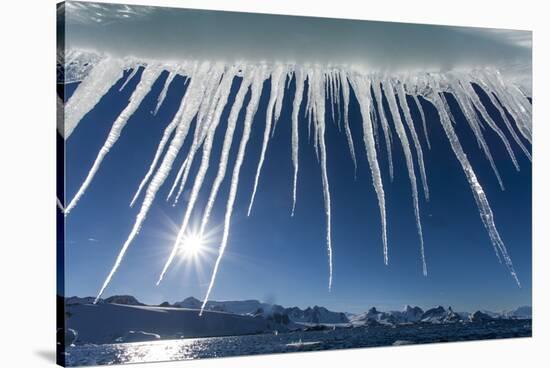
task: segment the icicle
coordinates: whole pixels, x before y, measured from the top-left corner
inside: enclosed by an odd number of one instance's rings
[[[426,122],[425,114],[422,107],[418,97],[417,95],[413,95],[413,99],[415,100],[415,103],[419,112],[420,113],[423,126],[424,133],[425,139],[428,147],[431,151],[431,147],[428,134]]]
[[[56,125],[58,133],[63,137],[65,132],[64,131],[64,102],[59,95],[60,94],[56,94]]]
[[[377,109],[381,124],[386,144],[386,149],[388,157],[390,180],[393,181],[393,162],[391,144],[390,128],[387,120],[383,106],[382,93],[380,84],[382,83],[377,79],[373,81],[372,85],[375,97],[377,104]]]
[[[178,172],[167,197],[168,201],[172,196],[179,182],[179,188],[174,201],[173,206],[177,203],[186,183],[195,155],[206,138],[207,133],[213,120],[213,116],[216,110],[223,88],[220,76],[210,76],[205,94],[206,98],[202,102],[197,115],[192,143],[188,155],[181,166]],[[228,82],[232,82],[235,70],[236,69],[232,69],[231,76],[226,73],[221,79],[225,78],[225,87]]]
[[[526,112],[528,111],[519,104],[517,104],[513,97],[509,94],[509,90],[500,79],[498,73],[495,75],[488,73],[482,73],[486,82],[498,93],[499,100],[513,118],[521,134],[531,143],[531,132],[528,126],[531,121],[531,116]],[[512,134],[515,134],[510,124],[508,128]]]
[[[131,207],[146,187],[145,194],[134,224],[97,296],[96,302],[106,289],[139,231],[158,192],[168,177],[191,129],[191,124],[195,124],[191,145],[177,174],[169,195],[174,194],[177,202],[188,180],[193,161],[199,150],[202,154],[200,165],[192,186],[176,241],[159,277],[160,283],[180,248],[186,247],[184,240],[208,172],[214,141],[224,108],[230,109],[217,170],[200,223],[200,233],[205,232],[222,184],[226,177],[237,124],[250,88],[250,99],[247,105],[243,131],[232,173],[224,220],[223,236],[201,312],[202,313],[214,286],[219,266],[228,243],[232,215],[239,183],[240,172],[265,79],[271,78],[271,87],[265,120],[263,141],[247,213],[251,214],[268,146],[280,119],[286,91],[294,75],[295,89],[291,119],[292,128],[293,199],[291,215],[295,212],[297,196],[297,179],[299,168],[299,115],[304,96],[306,79],[308,84],[305,107],[308,124],[308,139],[312,138],[317,159],[320,165],[326,225],[326,236],[329,270],[329,291],[332,287],[333,266],[331,196],[327,167],[326,116],[328,112],[326,102],[330,102],[332,119],[340,131],[342,122],[356,174],[357,162],[349,118],[350,84],[356,94],[362,118],[363,141],[380,212],[384,262],[388,265],[387,225],[384,190],[378,158],[382,127],[388,158],[390,177],[393,181],[392,136],[388,119],[390,114],[402,147],[410,183],[424,276],[427,272],[414,161],[408,133],[413,142],[425,196],[429,198],[424,154],[412,116],[407,94],[412,95],[421,118],[426,143],[430,149],[426,117],[418,96],[423,96],[435,106],[452,149],[460,163],[473,192],[482,220],[498,258],[504,261],[515,280],[519,282],[506,248],[497,231],[489,204],[455,132],[456,122],[448,103],[452,94],[503,189],[503,184],[483,132],[488,127],[498,134],[517,170],[519,166],[507,137],[488,113],[472,84],[478,83],[498,111],[514,140],[530,160],[531,155],[522,137],[532,142],[532,106],[521,88],[502,79],[498,71],[487,71],[404,74],[390,79],[376,74],[364,74],[344,68],[285,64],[257,64],[237,66],[220,62],[185,62],[178,65],[164,65],[170,72],[157,99],[154,115],[160,108],[177,73],[186,77],[187,88],[176,114],[165,128],[153,159],[132,200]],[[67,139],[79,122],[123,75],[123,70],[129,66],[127,61],[97,58],[92,60],[94,66],[71,72],[81,80],[87,75],[68,102],[65,111],[66,125],[57,127]],[[67,208],[68,213],[85,192],[106,155],[116,142],[127,122],[139,107],[164,68],[148,63],[126,107],[116,120],[86,179]],[[235,76],[243,77],[232,106],[227,106]],[[132,61],[133,68],[122,85],[123,90],[145,62]],[[389,114],[384,109],[384,94],[389,106]],[[63,106],[63,101],[57,100],[58,108]],[[345,106],[340,110],[340,98]],[[58,199],[58,208],[64,209]]]
[[[341,83],[340,76],[341,72],[337,70],[334,74],[334,78],[336,91],[335,98],[336,96],[336,103],[338,126],[340,132],[341,130],[341,119],[342,121],[341,114],[342,114],[341,109],[341,101],[340,97]]]
[[[177,183],[178,179],[181,177],[180,185],[176,196],[173,205],[177,204],[180,197],[186,184],[194,157],[199,148],[204,142],[211,127],[214,124],[218,125],[220,116],[227,101],[232,83],[237,73],[238,70],[234,65],[225,72],[221,81],[215,81],[217,88],[213,98],[211,100],[209,109],[203,119],[197,119],[197,127],[201,129],[195,131],[195,134],[190,153],[184,162],[176,179],[174,182],[174,187]],[[167,198],[167,201],[171,196],[174,188],[173,186]]]
[[[321,71],[315,67],[308,75],[311,81],[310,88],[312,88],[313,102],[315,113],[314,125],[315,129],[315,135],[318,141],[319,146],[320,160],[322,175],[323,192],[327,225],[327,232],[326,236],[328,257],[329,261],[329,282],[328,289],[331,290],[332,286],[333,262],[331,232],[331,205],[330,192],[327,171],[327,163],[325,137],[325,95],[323,85],[323,77]]]
[[[277,96],[277,92],[280,81],[284,71],[283,65],[278,65],[271,74],[271,90],[270,97],[267,108],[266,120],[266,124],[264,132],[262,147],[260,158],[257,169],[255,179],[253,190],[250,202],[248,209],[247,216],[250,216],[251,211],[253,204],[263,163],[265,159],[265,155],[267,148],[269,140],[271,128],[273,120],[273,112]]]
[[[59,199],[60,198],[56,197],[56,202],[57,206],[62,213],[65,212],[65,209],[63,205]]]
[[[375,141],[375,145],[377,149],[380,149],[380,140],[378,132],[378,125],[377,121],[376,112],[374,106],[371,106],[370,111],[369,109],[370,118],[373,130],[373,134]],[[370,94],[370,97],[372,101],[372,94]]]
[[[113,124],[106,140],[99,152],[85,180],[65,210],[65,215],[68,215],[75,206],[86,190],[92,181],[100,166],[105,157],[117,141],[128,120],[134,113],[137,109],[146,95],[150,92],[152,86],[162,71],[160,67],[156,65],[150,65],[143,71],[140,82],[131,96],[128,104],[118,117]]]
[[[165,129],[156,151],[152,162],[146,174],[142,180],[129,206],[132,207],[139,196],[142,190],[152,174],[164,150],[164,148],[169,139],[179,122],[179,120],[173,119],[170,123]]]
[[[294,169],[293,190],[293,203],[292,207],[291,216],[294,216],[296,201],[297,180],[299,163],[298,159],[299,143],[298,116],[303,96],[305,76],[302,70],[298,69],[295,73],[296,87],[295,94],[293,102],[292,123],[292,160]]]
[[[126,86],[135,76],[138,72],[140,67],[137,65],[133,67],[132,71],[126,79],[125,81],[119,89],[119,92],[123,90]]]
[[[278,83],[277,90],[276,95],[277,93],[275,104],[273,123],[272,136],[274,135],[277,123],[280,117],[282,109],[282,104],[284,99],[285,85],[285,80],[287,77],[286,67],[280,76],[280,79]]]
[[[180,247],[182,242],[197,199],[200,192],[207,170],[208,172],[210,156],[216,130],[219,124],[222,113],[231,91],[231,86],[238,69],[234,66],[224,73],[220,86],[220,95],[214,113],[212,117],[212,121],[209,125],[203,147],[203,152],[200,166],[195,178],[183,220],[171,252],[165,264],[157,282],[157,286],[161,282],[172,261]],[[188,167],[192,164],[189,161]],[[182,247],[185,247],[185,242]]]
[[[311,75],[308,75],[308,86],[307,105],[308,119],[309,117],[308,124],[308,139],[311,139],[311,134],[312,128],[311,128],[314,123],[314,120],[317,113],[316,110],[316,106],[314,102],[315,101],[314,90],[312,87],[312,83],[313,83]],[[319,154],[318,135],[313,133],[313,143],[317,161],[320,162]]]
[[[153,115],[157,115],[158,112],[166,97],[168,89],[177,73],[173,71],[170,71],[166,79],[162,90],[158,98],[157,103],[157,104],[153,113]]]
[[[232,213],[239,182],[239,176],[249,138],[254,116],[257,110],[264,81],[266,77],[265,70],[257,70],[251,88],[251,97],[247,109],[242,136],[231,180],[231,185],[227,203],[224,221],[224,227],[221,244],[208,288],[199,315],[202,315],[203,312],[210,295],[215,282],[219,266],[224,254],[227,244],[231,222]]]
[[[244,100],[254,77],[256,73],[254,68],[243,68],[243,79],[240,86],[231,109],[228,121],[221,154],[219,167],[201,221],[199,234],[202,235],[209,220],[211,211],[216,199],[219,188],[225,177],[230,152],[238,117],[243,105]]]
[[[344,128],[349,149],[350,153],[354,166],[354,177],[356,177],[357,169],[357,165],[355,152],[353,140],[351,132],[349,125],[349,105],[350,97],[349,84],[345,73],[341,73],[341,84],[343,100],[344,114]]]
[[[417,228],[420,240],[420,246],[423,269],[423,274],[427,276],[427,270],[425,258],[423,237],[420,216],[418,196],[417,186],[409,140],[408,139],[402,122],[400,117],[398,108],[391,82],[385,80],[383,84],[385,95],[388,101],[394,124],[397,133],[402,145],[405,156],[407,168],[411,185],[413,203],[416,220]]]
[[[429,201],[429,192],[425,170],[422,147],[418,138],[406,99],[406,96],[403,84],[399,83],[396,86],[399,102],[403,112],[407,126],[411,135],[416,150],[418,163],[420,171],[422,183],[426,201]]]
[[[306,117],[308,121],[308,141],[311,141],[311,130],[313,111],[311,92],[312,90],[310,86],[311,85],[311,81],[309,77],[308,76],[307,82],[308,80],[308,86],[306,100],[306,107],[305,111]]]
[[[504,190],[504,185],[494,162],[492,155],[480,129],[481,123],[475,123],[479,120],[472,104],[470,104],[466,93],[460,84],[456,81],[451,81],[453,89],[453,94],[457,101],[463,114],[465,115],[467,121],[475,135],[480,146],[484,152],[486,157],[489,162],[502,190]],[[447,110],[447,115],[452,116],[451,112]]]
[[[155,198],[157,191],[164,182],[170,172],[173,162],[182,146],[190,126],[191,121],[196,114],[203,98],[204,98],[205,86],[204,82],[209,73],[221,75],[222,70],[221,66],[217,64],[212,68],[209,62],[200,63],[197,73],[193,73],[193,77],[185,95],[175,116],[174,120],[179,122],[174,136],[159,168],[155,174],[148,187],[141,207],[131,231],[128,237],[124,243],[118,255],[112,268],[104,282],[95,300],[97,302],[110,282],[114,274],[118,268],[128,248],[139,231]]]
[[[529,138],[533,137],[532,136],[532,105],[522,91],[516,86],[512,85],[508,85],[507,89],[511,97],[515,100],[517,104],[527,117],[523,122],[524,126],[528,133]]]
[[[222,75],[212,75],[208,77],[207,88],[205,94],[205,98],[202,102],[199,108],[197,116],[197,126],[202,128],[199,130],[206,132],[208,128],[208,124],[204,124],[205,121],[210,122],[213,114],[221,92],[220,87]]]
[[[83,81],[79,85],[65,106],[64,115],[65,120],[63,136],[67,140],[80,121],[100,100],[109,90],[123,75],[123,63],[117,59],[105,58],[94,67]]]
[[[294,72],[290,67],[288,71],[287,78],[286,89],[289,89],[291,84],[292,79]]]
[[[488,84],[482,80],[478,80],[480,86],[489,97],[492,103],[497,109],[508,130],[512,136],[514,140],[522,150],[526,156],[531,161],[532,159],[530,154],[519,137],[518,137],[501,104],[497,99],[493,93],[491,89],[496,87],[491,84]],[[516,161],[514,156],[513,161],[517,170],[519,170],[519,166]],[[514,115],[512,116],[516,122],[516,125],[520,123]],[[503,96],[499,93],[503,93],[503,91],[498,90],[499,96]],[[512,108],[509,107],[507,109],[509,113]],[[469,87],[473,90],[473,87]],[[472,92],[475,93],[475,91]]]
[[[520,283],[506,248],[495,225],[492,211],[483,189],[479,183],[472,167],[471,166],[467,156],[464,152],[459,140],[456,134],[443,105],[441,97],[434,92],[429,99],[435,105],[440,117],[440,121],[444,129],[452,149],[461,165],[464,172],[469,183],[477,205],[479,210],[481,219],[488,233],[498,258],[498,253],[500,252],[509,271],[519,287]]]
[[[377,196],[381,219],[382,236],[384,259],[384,263],[388,265],[388,255],[386,221],[386,217],[385,198],[383,185],[375,147],[375,143],[372,122],[370,114],[371,108],[371,95],[370,91],[371,87],[369,79],[354,75],[351,78],[353,88],[359,104],[363,121],[363,139],[372,176],[373,185]]]
[[[166,198],[168,202],[180,183],[180,188],[177,193],[176,198],[179,199],[179,196],[183,190],[188,174],[190,167],[196,153],[203,141],[199,137],[201,134],[201,129],[197,120],[190,150],[188,154],[184,160],[177,173],[173,183]],[[176,202],[175,200],[172,206],[175,206]]]
[[[328,71],[327,76],[327,82],[326,80],[329,90],[330,94],[329,95],[330,99],[331,111],[332,122],[336,125],[337,123],[335,117],[335,95],[334,80],[333,76],[332,71]]]
[[[502,131],[496,124],[490,116],[485,108],[471,84],[468,82],[461,84],[473,104],[480,113],[487,124],[499,137],[503,143],[517,171],[519,171],[519,165],[517,161],[514,153],[512,149],[508,140]],[[507,118],[496,101],[492,101],[493,103],[501,113],[501,116],[506,123]]]

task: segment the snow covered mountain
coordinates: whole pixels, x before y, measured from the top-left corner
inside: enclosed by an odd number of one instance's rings
[[[313,308],[309,307],[302,311],[299,307],[286,308],[282,313],[287,315],[291,321],[302,323],[321,324],[327,324],[348,323],[349,320],[345,313],[337,312],[333,312],[323,307],[315,306]]]
[[[128,295],[116,295],[108,298],[104,300],[105,303],[114,304],[131,305],[142,306],[146,305],[137,300],[135,297]]]
[[[65,298],[65,305],[69,306],[70,305],[88,304],[92,304],[94,303],[95,297],[82,297],[75,296],[71,297]],[[98,303],[103,303],[103,299],[99,299]]]
[[[333,324],[350,324],[354,326],[366,326],[375,324],[388,325],[419,323],[433,323],[482,322],[494,319],[531,319],[533,309],[529,306],[522,306],[512,310],[500,312],[494,312],[483,310],[472,313],[464,312],[456,312],[450,307],[439,306],[425,310],[417,306],[406,305],[401,311],[380,311],[373,307],[366,312],[357,314],[335,312],[321,306],[308,307],[304,309],[297,307],[286,308],[280,305],[266,303],[256,300],[235,301],[207,301],[205,311],[218,312],[243,316],[260,318],[271,323],[280,324],[288,328],[293,329],[311,325]],[[180,309],[199,310],[203,302],[193,297],[189,297],[181,301],[173,303],[165,302],[157,306],[166,309]],[[99,304],[111,304],[133,306],[146,306],[131,295],[116,295],[99,301]],[[90,304],[94,301],[93,297],[71,297],[65,299],[65,304],[69,306]]]
[[[495,319],[532,319],[532,306],[521,306],[515,309],[498,312],[494,312],[485,310],[481,310],[481,312]]]
[[[208,301],[204,309],[210,311],[221,312],[249,316],[259,316],[273,320],[288,320],[292,322],[311,324],[325,324],[348,323],[349,320],[345,313],[331,311],[323,307],[319,306],[309,307],[303,310],[297,307],[286,308],[276,304],[270,304],[261,302],[257,300],[246,300],[242,301]],[[103,300],[99,300],[99,304],[103,303],[140,306],[145,306],[145,304],[139,302],[135,297],[127,295],[115,295]],[[181,301],[172,304],[164,302],[158,306],[166,308],[170,307],[190,309],[197,310],[201,308],[203,302],[193,297],[189,297]],[[74,297],[66,298],[65,305],[92,304],[94,300],[93,296],[84,298]]]
[[[508,318],[517,319],[531,319],[532,317],[532,307],[530,306],[522,306],[507,312],[503,312],[502,315]]]
[[[309,307],[303,310],[297,307],[285,308],[279,305],[264,303],[257,300],[247,300],[243,301],[208,301],[205,307],[205,310],[255,316],[260,315],[266,318],[277,316],[287,316],[290,321],[299,323],[316,324],[323,324],[348,323],[349,321],[346,315],[340,312],[334,312],[319,306]],[[182,301],[174,303],[173,306],[181,308],[198,309],[202,306],[202,302],[194,297],[188,297]]]
[[[408,322],[415,322],[419,321],[422,317],[423,313],[423,311],[420,307],[414,306],[416,307],[412,307],[408,304],[403,311],[402,314],[403,318]]]
[[[128,295],[114,295],[105,299],[99,299],[97,304],[107,303],[112,304],[133,305],[142,306],[146,305],[137,300],[134,296]],[[95,300],[95,297],[82,297],[75,296],[71,297],[65,298],[65,305],[93,304]]]
[[[439,307],[429,309],[423,313],[420,319],[421,322],[438,323],[452,323],[461,321],[462,319],[461,315],[453,311],[451,307],[445,308],[441,306],[437,306]]]
[[[208,301],[205,307],[206,310],[246,315],[271,314],[275,306],[255,300],[246,300],[242,301]],[[174,303],[173,306],[176,307],[194,309],[200,309],[203,302],[193,297],[188,297],[182,301]]]
[[[375,321],[382,324],[391,324],[389,325],[408,323],[414,323],[422,321],[427,322],[433,322],[443,320],[448,313],[441,307],[430,309],[425,312],[418,306],[413,307],[408,304],[402,311],[380,311],[373,307],[366,312],[355,316],[351,320],[352,324],[357,325],[363,324],[368,321]]]
[[[489,315],[480,311],[477,311],[470,315],[469,320],[470,322],[477,323],[485,322],[490,321],[496,319]]]
[[[375,322],[385,325],[407,324],[414,323],[452,323],[469,320],[470,313],[456,313],[450,306],[446,309],[441,306],[436,307],[423,311],[421,307],[407,305],[402,311],[379,311],[374,307],[370,308],[367,312],[356,315],[350,318],[350,322],[355,326],[359,326]]]

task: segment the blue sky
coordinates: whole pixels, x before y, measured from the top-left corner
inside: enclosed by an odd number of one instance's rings
[[[516,172],[499,138],[489,129],[484,132],[507,190],[502,191],[463,116],[457,116],[456,130],[492,206],[497,226],[513,260],[523,287],[518,288],[504,266],[497,261],[488,236],[482,224],[469,186],[440,125],[435,109],[423,100],[432,149],[428,150],[422,133],[421,137],[430,191],[430,202],[421,201],[420,207],[429,277],[423,277],[409,181],[402,150],[392,125],[395,179],[390,181],[383,137],[379,130],[379,157],[386,196],[388,229],[389,266],[383,264],[379,211],[361,136],[361,115],[354,97],[350,106],[350,122],[358,159],[357,181],[345,137],[332,122],[328,110],[327,131],[328,171],[332,203],[332,224],[334,260],[333,290],[328,292],[328,268],[325,235],[325,221],[320,168],[307,135],[307,120],[300,113],[300,167],[295,217],[291,217],[293,169],[291,159],[290,122],[294,85],[293,81],[287,91],[276,133],[270,142],[251,217],[246,215],[261,147],[269,87],[265,82],[241,174],[228,246],[210,299],[219,300],[255,298],[288,306],[323,305],[333,310],[359,312],[374,306],[384,309],[401,308],[405,303],[423,306],[450,305],[459,310],[489,309],[500,310],[531,303],[531,164],[513,143],[522,171]],[[165,71],[128,123],[121,137],[103,163],[91,186],[66,221],[66,295],[96,295],[134,221],[138,208],[129,208],[129,203],[150,163],[164,129],[176,111],[184,91],[184,79],[178,76],[172,84],[164,104],[156,116],[151,114],[166,75]],[[213,250],[199,263],[175,262],[160,286],[154,285],[169,253],[185,209],[183,201],[173,208],[165,199],[177,170],[173,169],[169,178],[161,189],[145,223],[105,294],[132,294],[145,303],[173,302],[192,296],[202,299],[206,291],[218,245],[215,240],[207,245]],[[139,78],[139,73],[122,92],[117,91],[124,81],[119,81],[91,112],[85,116],[66,144],[66,196],[72,198],[86,175],[113,122],[125,105]],[[215,175],[228,112],[226,107],[217,135],[210,168],[197,207],[200,213]],[[213,211],[209,229],[219,238],[229,186],[226,176]],[[243,117],[241,113],[230,157],[229,170],[233,167],[237,143],[241,137]],[[411,107],[417,131],[422,132],[417,110]],[[188,141],[176,162],[177,169],[184,159]],[[239,81],[235,79],[228,106],[232,103]],[[497,111],[489,105],[489,113],[501,124]],[[200,159],[196,158],[190,175],[196,171]],[[71,84],[66,90],[69,97],[76,86]]]

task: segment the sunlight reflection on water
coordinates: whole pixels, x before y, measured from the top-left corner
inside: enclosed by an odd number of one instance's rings
[[[98,365],[185,360],[193,359],[304,351],[399,345],[414,343],[418,344],[455,341],[464,341],[520,337],[531,337],[531,321],[515,321],[511,320],[476,324],[478,323],[464,324],[460,323],[435,325],[426,324],[422,325],[382,326],[363,328],[342,329],[319,331],[283,333],[276,335],[271,334],[202,338],[96,345],[84,345],[68,347],[66,357],[68,366]]]

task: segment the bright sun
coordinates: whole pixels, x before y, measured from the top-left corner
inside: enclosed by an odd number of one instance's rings
[[[205,248],[203,240],[201,236],[197,234],[191,234],[186,236],[181,246],[181,254],[183,258],[189,258],[189,257],[193,258],[202,254]]]

